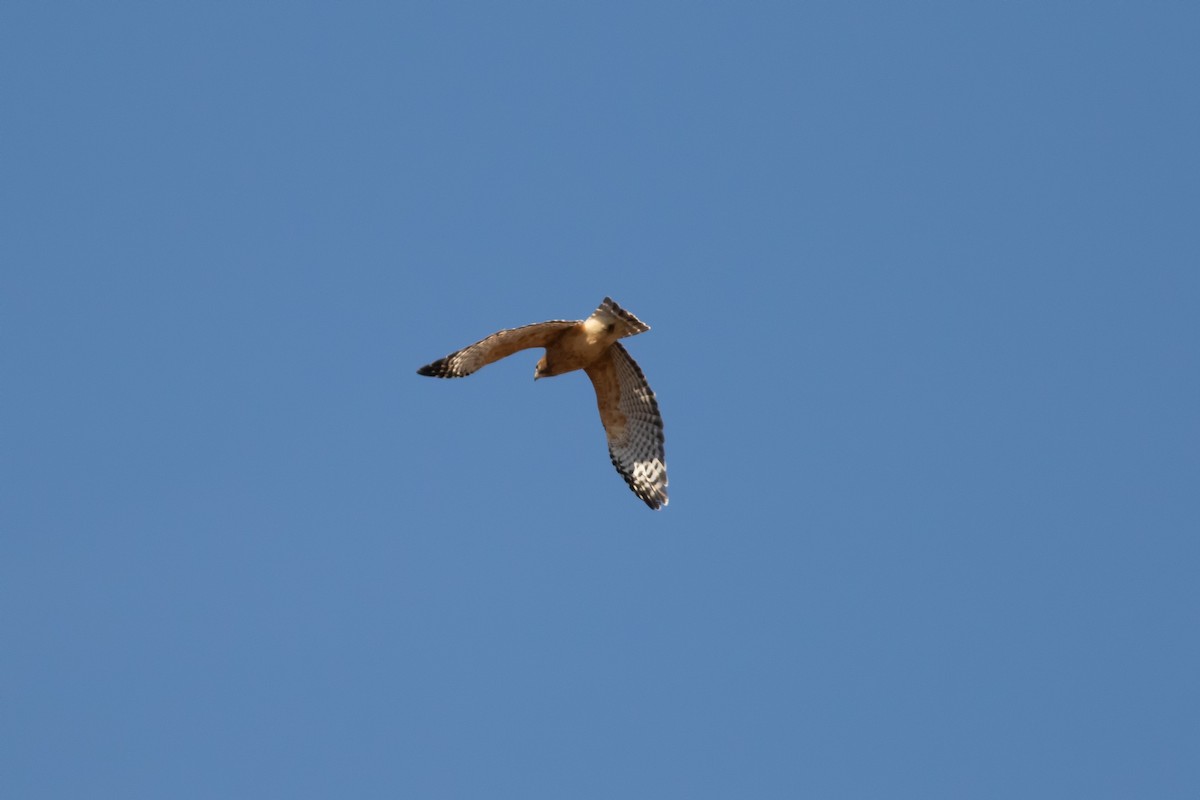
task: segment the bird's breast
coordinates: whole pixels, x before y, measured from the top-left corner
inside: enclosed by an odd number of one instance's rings
[[[546,358],[551,367],[550,374],[557,375],[587,367],[603,355],[611,344],[611,337],[606,335],[602,327],[597,331],[585,323],[566,331],[557,339],[546,347]]]

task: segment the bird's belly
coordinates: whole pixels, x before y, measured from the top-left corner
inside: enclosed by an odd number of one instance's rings
[[[572,330],[547,347],[547,359],[553,366],[552,374],[556,375],[585,368],[602,356],[611,344],[607,339],[588,335],[587,331],[576,331]]]

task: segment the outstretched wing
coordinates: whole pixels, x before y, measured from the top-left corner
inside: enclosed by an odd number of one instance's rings
[[[663,425],[655,397],[639,367],[620,343],[613,343],[604,357],[585,369],[596,391],[600,416],[606,432],[611,460],[635,494],[654,510],[668,504]]]
[[[501,331],[418,369],[418,374],[442,378],[464,377],[489,364],[524,349],[546,346],[565,330],[580,323],[576,321],[553,320]]]

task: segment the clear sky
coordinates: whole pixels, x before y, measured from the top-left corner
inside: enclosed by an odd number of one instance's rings
[[[1195,3],[255,3],[9,3],[0,6],[0,790],[4,798],[1196,798],[1200,791],[1200,10]],[[581,373],[533,383],[534,350],[455,382],[421,378],[415,368],[503,327],[586,315],[608,294],[654,328],[626,343],[656,390],[665,419],[672,504],[656,514],[632,496],[609,462],[591,388]]]

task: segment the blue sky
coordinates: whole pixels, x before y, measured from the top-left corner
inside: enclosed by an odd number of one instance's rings
[[[345,3],[8,3],[0,11],[0,408],[0,795],[17,798],[463,797],[1192,798],[1200,791],[1200,369],[1200,104],[1199,11],[1185,3]],[[505,326],[586,315],[608,294],[654,327],[627,343],[655,389],[665,418],[672,505],[651,513],[611,469],[588,380],[578,373],[532,384],[537,352],[521,353],[460,382],[419,378],[415,368]]]

